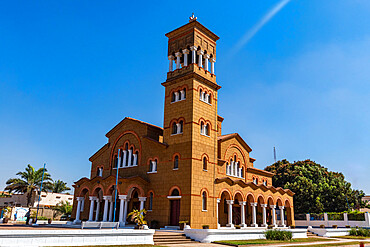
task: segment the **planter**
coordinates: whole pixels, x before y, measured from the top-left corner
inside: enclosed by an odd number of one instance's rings
[[[52,223],[52,219],[48,219],[48,224],[51,224]]]
[[[3,223],[6,223],[4,224],[8,223],[9,219],[10,218],[3,218]]]
[[[209,229],[209,225],[203,225],[202,228],[205,229]]]
[[[184,230],[186,223],[180,223],[179,226],[180,226],[180,230]]]

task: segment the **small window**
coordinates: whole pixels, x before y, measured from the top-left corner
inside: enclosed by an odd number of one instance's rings
[[[152,192],[150,192],[149,201],[149,209],[147,210],[152,210],[153,206],[153,198],[154,196]]]
[[[175,102],[175,93],[174,92],[172,93],[171,102]]]
[[[203,191],[202,196],[202,210],[205,211],[207,210],[207,195],[205,191]]]
[[[176,155],[174,159],[174,168],[172,169],[178,169],[179,165],[179,157]]]
[[[230,175],[230,166],[227,162],[226,164],[226,174],[229,175]]]
[[[171,194],[171,196],[179,196],[180,195],[178,189],[174,189]]]
[[[118,160],[118,158],[116,154],[114,157],[114,163],[113,167],[116,168],[117,168]]]
[[[184,87],[183,92],[183,94],[182,97],[183,95],[182,100],[186,99],[186,89]]]
[[[174,123],[172,125],[172,134],[177,134],[177,125],[178,124]]]
[[[179,123],[179,128],[178,126],[179,130],[178,128],[178,133],[183,133],[183,122],[182,119]]]
[[[204,134],[204,124],[205,123],[201,122],[200,129],[200,133],[203,134]]]
[[[207,159],[205,156],[203,159],[203,170],[206,171],[207,171]]]
[[[149,168],[149,172],[153,172],[151,173],[156,172],[157,172],[157,160],[150,160]]]
[[[205,128],[205,135],[209,136],[210,135],[209,131],[210,133],[210,126],[208,123]]]
[[[200,89],[199,93],[200,91],[200,100],[203,100],[203,96],[202,98],[203,94],[202,89]]]
[[[241,167],[241,178],[244,178],[244,167]]]

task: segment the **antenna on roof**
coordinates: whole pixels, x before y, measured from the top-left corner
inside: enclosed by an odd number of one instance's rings
[[[274,161],[276,164],[276,151],[275,146],[273,149]]]

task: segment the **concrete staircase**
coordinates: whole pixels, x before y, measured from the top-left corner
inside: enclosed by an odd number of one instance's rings
[[[194,241],[184,235],[182,231],[166,230],[156,230],[156,231],[153,237],[155,246],[156,245],[170,245],[181,244],[194,243]]]
[[[308,238],[313,237],[318,237],[318,235],[307,230],[307,236]]]

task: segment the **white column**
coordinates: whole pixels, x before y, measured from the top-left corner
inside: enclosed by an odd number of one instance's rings
[[[127,152],[125,149],[123,152],[123,162],[122,166],[125,167],[123,166],[127,166]]]
[[[128,212],[127,213],[128,209],[128,204],[130,199],[128,198],[126,198],[125,201],[124,208],[124,212],[123,221],[126,223],[127,216]]]
[[[95,217],[95,221],[98,221],[99,217],[100,209],[100,202],[98,198],[97,198],[96,202],[97,200],[96,212]]]
[[[179,93],[180,92],[174,92],[175,96],[175,102],[179,101],[180,98]]]
[[[281,219],[281,225],[279,226],[283,227],[286,227],[285,223],[284,214],[284,206],[279,206]]]
[[[120,226],[125,226],[124,213],[125,203],[126,205],[127,201],[126,203],[127,195],[119,195],[120,202],[120,206],[119,219]]]
[[[83,197],[78,197],[76,198],[78,203],[77,202],[76,215],[76,220],[75,218],[74,223],[78,223],[81,222],[80,217],[81,207],[81,203],[83,199]]]
[[[109,222],[112,222],[113,220],[113,216],[114,204],[113,200],[110,201],[109,216]]]
[[[211,58],[210,60],[211,66],[210,74],[211,72],[211,74],[215,74],[215,64],[216,60],[213,58]]]
[[[188,66],[188,58],[189,50],[185,49],[183,50],[182,51],[184,55],[184,66]]]
[[[200,50],[196,53],[199,55],[198,66],[200,67],[204,67],[202,66],[203,64],[202,65],[203,59],[204,51]]]
[[[181,124],[179,123],[175,124],[177,125],[177,134],[180,134],[181,132]]]
[[[143,210],[144,208],[144,204],[146,200],[146,197],[139,197],[140,205],[140,210]]]
[[[210,56],[209,54],[205,54],[204,57],[205,59],[204,68],[207,72],[209,70],[208,67],[209,60]]]
[[[182,55],[182,53],[181,52],[177,52],[176,54],[175,52],[176,60],[176,69],[180,69],[180,59]]]
[[[84,210],[84,208],[85,198],[83,197],[82,196],[81,205],[80,211],[83,212]]]
[[[191,47],[190,48],[191,52],[192,50],[192,63],[195,64],[196,62],[196,55],[197,47],[193,46]]]
[[[230,227],[234,227],[233,223],[232,222],[232,206],[234,202],[233,200],[228,200],[226,201],[228,205],[228,224],[226,226]]]
[[[169,57],[168,55],[169,63],[169,72],[172,72],[173,70],[173,63],[174,57],[175,56],[171,55]]]
[[[133,154],[133,165],[136,166],[137,164],[137,154]]]
[[[217,225],[218,230],[220,227],[221,227],[219,223],[219,204],[221,201],[221,199],[217,198],[216,211]]]
[[[93,221],[93,215],[94,207],[94,203],[97,198],[95,196],[91,196],[89,197],[90,201],[90,207],[89,216],[89,220],[87,221]]]
[[[257,222],[256,211],[257,203],[250,203],[250,204],[252,207],[252,222],[251,226],[254,227],[258,227],[257,223],[256,220]]]
[[[246,202],[243,201],[239,202],[239,203],[241,207],[241,225],[239,226],[243,227],[246,227],[245,220],[245,208]]]
[[[273,225],[272,223],[273,227],[277,227],[276,220],[276,209],[275,211],[276,205],[270,205],[270,207],[272,210],[272,217]]]
[[[128,151],[128,164],[126,165],[131,166],[132,166],[132,162],[131,164],[132,158],[132,151],[130,148]]]
[[[180,92],[180,100],[186,99],[185,98],[185,92],[186,91],[182,90]]]
[[[261,204],[261,205],[263,212],[263,222],[262,226],[265,227],[267,227],[267,217],[266,212],[267,204]]]
[[[103,222],[107,222],[108,220],[108,204],[109,202],[112,198],[112,196],[103,196],[104,204],[103,220]]]

